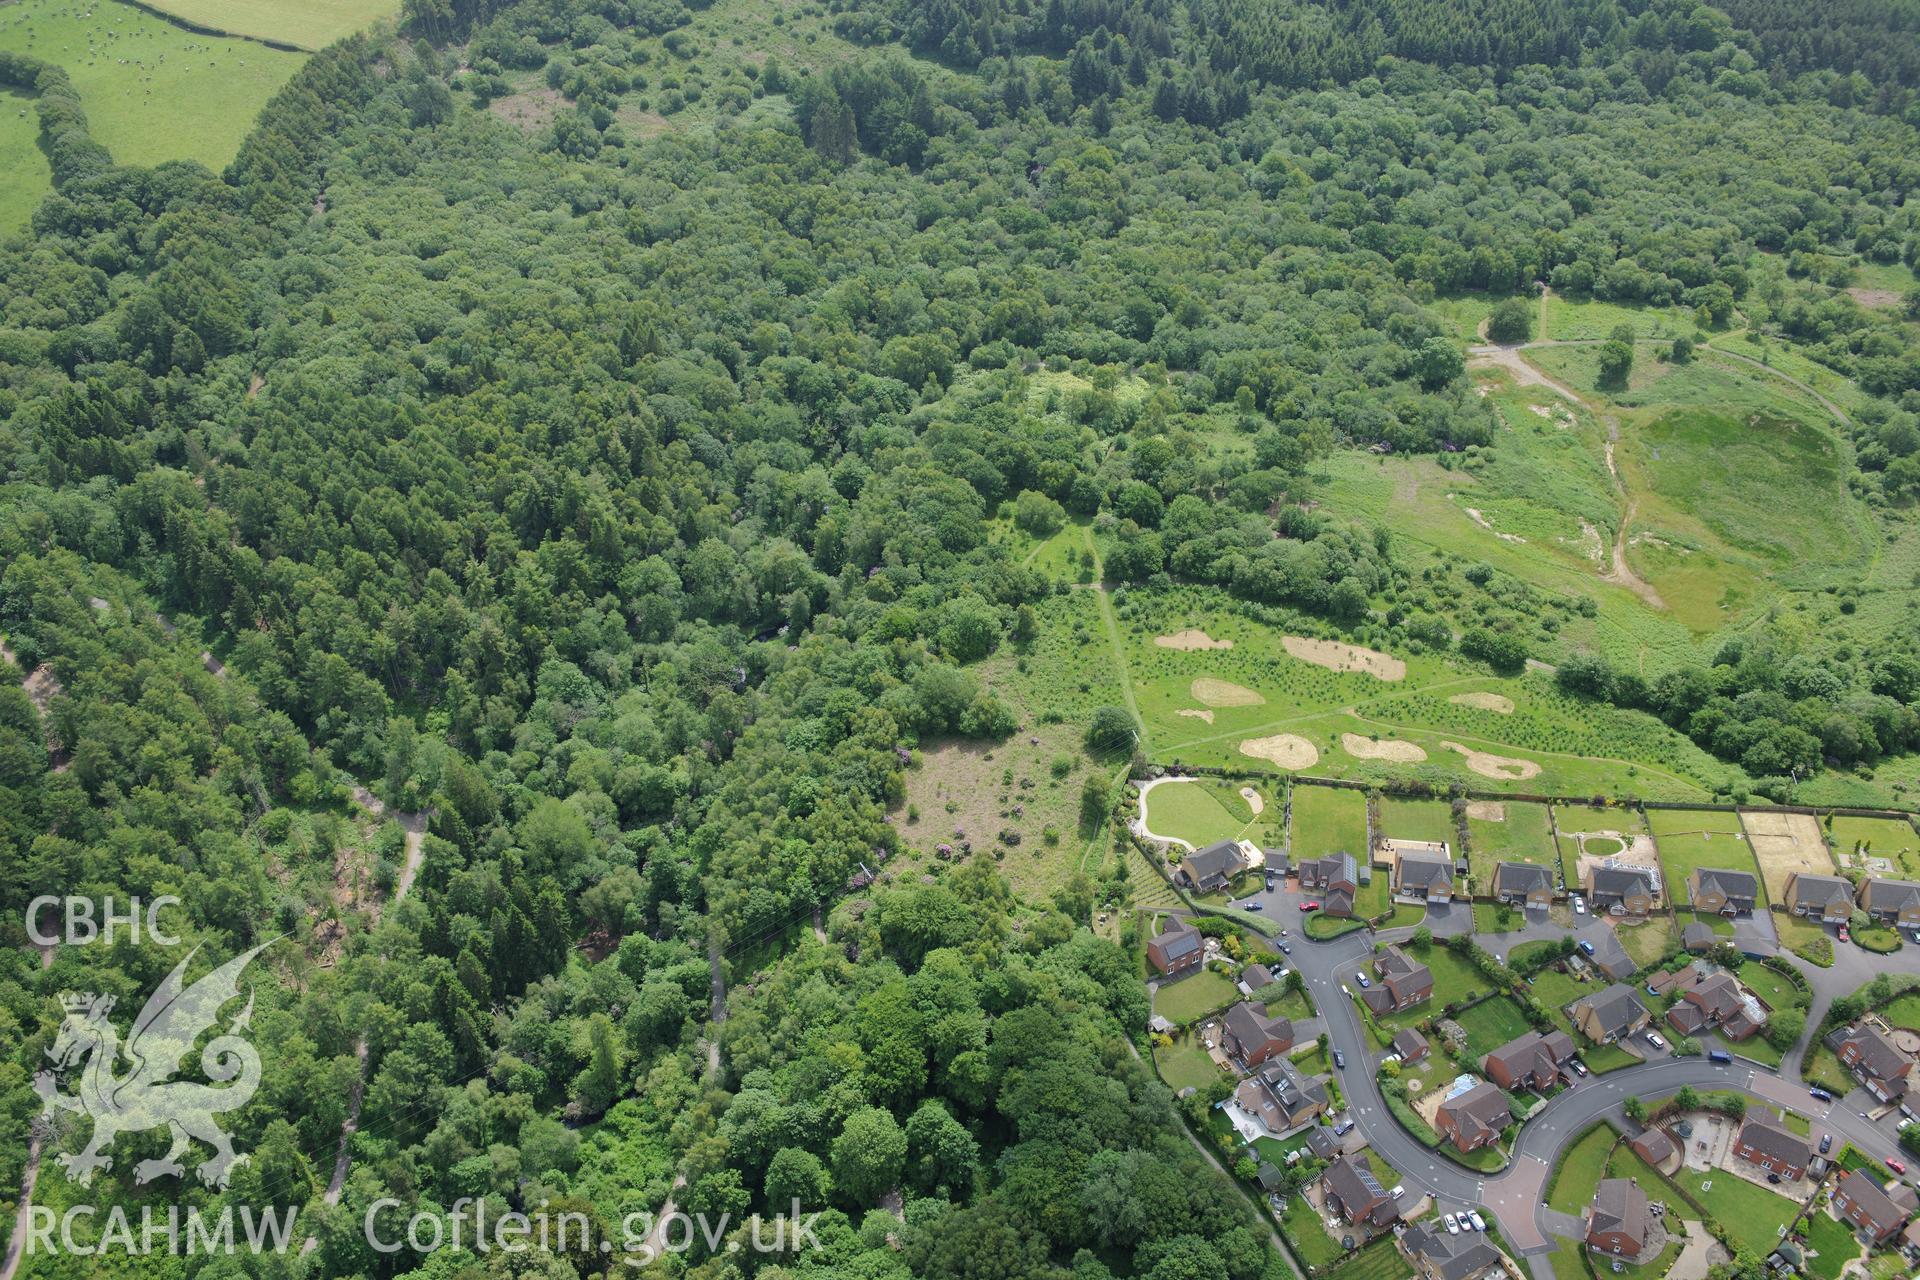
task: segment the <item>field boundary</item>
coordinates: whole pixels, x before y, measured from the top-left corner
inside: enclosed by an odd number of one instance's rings
[[[224,39],[247,41],[281,52],[311,55],[319,51],[304,46],[272,38],[231,31],[196,22],[165,10],[143,0],[119,0],[117,1],[190,33]]]
[[[1908,822],[1920,834],[1920,810],[1836,806],[1778,805],[1705,801],[1671,801],[1596,794],[1580,795],[1487,790],[1456,784],[1441,785],[1410,779],[1381,782],[1241,767],[1203,765],[1171,760],[1150,762],[1150,767],[1163,770],[1166,775],[1201,776],[1256,780],[1285,779],[1295,784],[1354,790],[1405,797],[1444,799],[1456,798],[1552,805],[1574,803],[1605,808],[1715,812],[1737,814],[1747,810],[1811,816],[1818,819],[1830,816],[1876,818]],[[1132,778],[1136,784],[1150,779]]]

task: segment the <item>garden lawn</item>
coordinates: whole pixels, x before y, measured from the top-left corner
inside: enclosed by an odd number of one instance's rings
[[[1817,1257],[1809,1256],[1806,1266],[1809,1272],[1822,1280],[1838,1280],[1846,1263],[1859,1255],[1860,1247],[1848,1225],[1821,1211],[1810,1213],[1803,1226],[1810,1254],[1817,1252]]]
[[[1200,848],[1220,840],[1237,838],[1253,819],[1244,801],[1233,793],[1231,806],[1226,798],[1227,784],[1206,780],[1162,782],[1147,793],[1143,800],[1145,825],[1157,836],[1179,839]]]
[[[1389,1238],[1383,1238],[1361,1250],[1330,1273],[1328,1280],[1404,1280],[1414,1274],[1414,1270]]]
[[[1562,1030],[1575,1034],[1571,1021],[1563,1011],[1563,1007],[1587,994],[1603,989],[1599,984],[1577,982],[1571,976],[1550,968],[1536,975],[1531,981],[1530,995],[1536,1005]]]
[[[1383,835],[1396,840],[1446,842],[1450,847],[1458,845],[1458,836],[1450,804],[1440,800],[1416,800],[1385,796],[1380,803],[1380,821]]]
[[[1623,948],[1636,964],[1644,968],[1651,966],[1665,954],[1674,938],[1670,916],[1655,913],[1644,923],[1614,930]]]
[[[1888,819],[1833,816],[1825,829],[1828,842],[1837,855],[1848,856],[1857,852],[1890,860],[1896,868],[1894,875],[1910,878],[1920,873],[1920,838],[1910,823]]]
[[[1583,1242],[1556,1237],[1554,1251],[1550,1257],[1550,1265],[1557,1280],[1561,1277],[1566,1277],[1570,1280],[1581,1280],[1586,1274],[1583,1258],[1586,1251]]]
[[[1519,802],[1507,802],[1502,805],[1503,819],[1495,821],[1469,816],[1467,820],[1470,867],[1475,892],[1490,892],[1496,862],[1501,861],[1523,861],[1558,868],[1559,864],[1551,828],[1549,811],[1546,806]]]
[[[1565,1150],[1551,1181],[1546,1204],[1554,1210],[1578,1216],[1591,1201],[1599,1183],[1605,1175],[1609,1154],[1618,1136],[1610,1126],[1603,1123],[1594,1126]]]
[[[1458,1014],[1455,1019],[1467,1033],[1466,1055],[1475,1062],[1484,1055],[1516,1038],[1531,1029],[1523,1010],[1510,996],[1500,995],[1484,1001]]]
[[[1722,1170],[1702,1172],[1682,1168],[1673,1179],[1706,1208],[1737,1245],[1752,1252],[1755,1257],[1764,1257],[1779,1243],[1779,1229],[1796,1214],[1798,1206],[1792,1201]]]
[[[1366,799],[1364,793],[1342,788],[1296,784],[1291,791],[1291,818],[1290,849],[1293,862],[1319,857],[1331,852],[1348,852],[1359,862],[1365,862],[1370,855],[1367,842]]]
[[[1328,1234],[1319,1215],[1302,1195],[1289,1198],[1282,1220],[1287,1237],[1300,1258],[1308,1267],[1324,1267],[1341,1256],[1340,1244]]]
[[[1156,1049],[1154,1053],[1155,1065],[1165,1083],[1177,1093],[1188,1087],[1203,1089],[1224,1074],[1201,1046],[1195,1036],[1190,1033],[1177,1038],[1172,1047]]]
[[[1707,810],[1648,810],[1647,819],[1653,832],[1665,874],[1666,887],[1673,904],[1682,905],[1689,901],[1687,884],[1692,870],[1699,866],[1745,871],[1760,878],[1760,870],[1746,841],[1737,815]]]
[[[1782,974],[1757,961],[1749,960],[1739,966],[1736,975],[1741,983],[1756,994],[1773,1010],[1805,1007],[1810,1001],[1809,996]]]
[[[1237,997],[1237,990],[1233,982],[1211,969],[1203,969],[1198,973],[1160,987],[1154,997],[1154,1011],[1181,1025],[1188,1024],[1227,1006]]]
[[[1521,931],[1527,924],[1523,910],[1477,901],[1473,906],[1475,934],[1492,934]]]

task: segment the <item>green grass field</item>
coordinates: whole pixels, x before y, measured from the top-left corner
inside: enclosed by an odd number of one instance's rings
[[[1450,805],[1443,800],[1415,800],[1388,796],[1380,800],[1380,822],[1383,836],[1402,841],[1436,841],[1457,847],[1458,837]]]
[[[1808,1243],[1807,1269],[1821,1280],[1838,1280],[1847,1262],[1859,1256],[1861,1249],[1849,1225],[1836,1219],[1826,1212],[1815,1211],[1801,1224]]]
[[[39,123],[32,96],[9,90],[0,95],[0,172],[14,175],[0,185],[0,235],[25,226],[34,209],[51,187],[51,174],[46,157],[39,147]]]
[[[1469,856],[1475,892],[1485,892],[1491,889],[1495,865],[1498,861],[1521,861],[1545,865],[1558,869],[1559,863],[1552,834],[1548,807],[1542,805],[1508,802],[1501,807],[1501,821],[1477,817],[1470,812],[1467,820]]]
[[[1198,972],[1174,982],[1163,984],[1154,996],[1154,1010],[1179,1025],[1186,1025],[1225,1007],[1236,998],[1237,992],[1233,982],[1210,968]]]
[[[1795,1203],[1760,1186],[1722,1171],[1700,1172],[1682,1167],[1672,1178],[1703,1204],[1739,1246],[1762,1258],[1778,1243],[1780,1227],[1793,1217],[1798,1207]]]
[[[1344,788],[1304,785],[1296,785],[1291,790],[1291,849],[1294,862],[1322,856],[1330,852],[1347,852],[1363,863],[1368,857],[1365,794]]]
[[[1722,868],[1745,871],[1759,878],[1760,870],[1746,841],[1737,814],[1706,811],[1649,810],[1647,815],[1658,849],[1670,900],[1680,906],[1688,901],[1688,879],[1696,867]]]
[[[193,160],[219,171],[233,158],[264,103],[289,80],[304,60],[304,55],[271,50],[255,42],[198,35],[113,0],[87,5],[75,0],[22,0],[0,9],[0,50],[30,54],[66,68],[81,97],[93,136],[122,164],[155,165],[168,160]],[[45,191],[45,167],[10,170],[5,206],[28,213]]]
[[[1414,1274],[1413,1267],[1398,1250],[1391,1239],[1383,1239],[1365,1247],[1347,1261],[1329,1273],[1328,1280],[1404,1280]]]
[[[1317,1213],[1302,1195],[1289,1198],[1281,1219],[1289,1241],[1304,1263],[1312,1267],[1324,1267],[1338,1259],[1342,1252],[1337,1241],[1330,1237]]]
[[[1221,1070],[1212,1060],[1192,1033],[1177,1037],[1172,1048],[1161,1048],[1154,1051],[1155,1064],[1162,1078],[1169,1087],[1178,1092],[1188,1087],[1203,1088],[1222,1075]]]
[[[1161,782],[1142,798],[1148,828],[1156,835],[1184,840],[1198,848],[1220,840],[1236,838],[1253,823],[1253,816],[1247,804],[1237,793],[1237,788],[1214,780]]]
[[[1455,1019],[1467,1033],[1466,1053],[1474,1061],[1523,1034],[1530,1029],[1523,1010],[1511,997],[1503,995],[1484,1001],[1460,1013]]]
[[[383,19],[398,16],[399,6],[391,0],[269,0],[157,0],[155,7],[195,25],[232,34],[292,44],[313,52]]]
[[[1857,854],[1890,860],[1895,869],[1894,874],[1909,877],[1920,874],[1920,837],[1910,823],[1888,819],[1864,818],[1833,815],[1823,825],[1829,845],[1838,858]]]
[[[1806,1007],[1810,1002],[1810,996],[1777,971],[1757,961],[1749,960],[1742,963],[1737,970],[1737,979],[1774,1010]]]
[[[1218,592],[1184,585],[1163,591],[1130,591],[1114,606],[1132,689],[1153,759],[1170,764],[1284,769],[1379,783],[1410,776],[1485,789],[1545,789],[1573,794],[1628,793],[1683,799],[1702,796],[1721,783],[1728,770],[1652,717],[1560,697],[1548,682],[1495,681],[1428,654],[1388,652],[1406,668],[1400,680],[1329,669],[1289,653],[1278,629],[1252,623]],[[1488,711],[1453,699],[1496,693],[1516,704],[1511,714]],[[1190,631],[1201,631],[1215,647],[1181,649],[1158,643]],[[1271,755],[1274,738],[1285,740],[1286,752]]]
[[[1557,1211],[1577,1216],[1591,1202],[1598,1184],[1606,1174],[1608,1156],[1618,1136],[1612,1128],[1604,1124],[1597,1124],[1565,1149],[1553,1175],[1547,1198],[1548,1206]]]

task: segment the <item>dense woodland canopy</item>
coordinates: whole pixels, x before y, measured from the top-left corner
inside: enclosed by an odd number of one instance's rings
[[[1095,517],[1115,583],[1207,582],[1273,617],[1302,615],[1511,670],[1581,605],[1492,572],[1439,584],[1411,572],[1386,534],[1315,501],[1311,464],[1347,448],[1446,453],[1488,445],[1495,425],[1429,301],[1461,289],[1684,305],[1710,330],[1740,310],[1875,396],[1858,421],[1856,490],[1896,508],[1920,495],[1920,356],[1902,322],[1829,287],[1832,260],[1916,258],[1912,7],[1494,0],[1474,22],[1428,0],[852,4],[838,16],[867,56],[810,75],[767,62],[714,129],[638,140],[615,117],[640,38],[679,29],[689,12],[663,0],[529,0],[509,6],[410,4],[407,37],[357,37],[315,58],[271,105],[230,170],[113,168],[87,146],[81,109],[45,69],[8,62],[0,78],[37,84],[58,187],[0,259],[0,618],[18,667],[0,689],[0,880],[10,921],[34,892],[137,886],[184,897],[193,937],[226,951],[337,913],[348,935],[337,966],[286,947],[255,1023],[270,1081],[236,1127],[256,1156],[228,1195],[304,1205],[323,1224],[320,1274],[399,1274],[360,1243],[357,1216],[372,1200],[584,1203],[608,1225],[686,1179],[685,1204],[738,1213],[799,1201],[831,1209],[824,1255],[697,1260],[694,1275],[1245,1278],[1283,1275],[1245,1200],[1185,1142],[1169,1094],[1127,1051],[1146,1009],[1132,958],[1088,932],[1093,886],[1018,903],[985,862],[861,898],[706,1026],[710,944],[737,980],[752,977],[768,937],[838,899],[852,871],[900,844],[888,817],[915,745],[940,734],[1000,741],[1018,721],[972,664],[1029,639],[1034,607],[1066,588],[986,539],[987,518]],[[1576,660],[1560,676],[1573,691],[1649,709],[1758,777],[1920,745],[1920,656],[1912,648],[1780,658],[1764,631],[1657,681]],[[16,1180],[53,989],[85,986],[135,999],[172,961],[134,945],[61,955],[45,976],[22,948],[0,949],[0,1180]],[[374,924],[316,888],[345,836],[351,778],[433,820],[416,894]],[[342,1205],[319,1204],[364,1034],[371,1054],[366,1108]],[[474,107],[537,69],[567,105],[531,137]],[[1093,371],[1061,413],[1035,409],[1032,378],[1072,366]],[[45,663],[60,687],[43,715],[18,680]],[[298,1270],[292,1259],[223,1264],[222,1276]],[[398,828],[380,833],[382,887],[395,875]],[[707,1078],[701,1035],[718,1035],[724,1066]],[[872,1210],[898,1186],[905,1223]],[[541,1274],[596,1274],[587,1256]]]

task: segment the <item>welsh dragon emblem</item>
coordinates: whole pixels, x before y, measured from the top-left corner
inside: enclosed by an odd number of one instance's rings
[[[79,1072],[77,1096],[57,1093],[55,1071],[38,1072],[34,1082],[49,1117],[60,1111],[76,1112],[94,1120],[93,1136],[83,1151],[58,1156],[70,1180],[87,1187],[97,1170],[112,1170],[112,1158],[107,1153],[119,1134],[168,1126],[172,1145],[164,1157],[141,1161],[135,1168],[136,1184],[186,1172],[179,1159],[195,1139],[212,1147],[215,1155],[198,1166],[198,1177],[208,1186],[226,1188],[234,1167],[247,1161],[216,1122],[216,1115],[245,1105],[261,1081],[261,1061],[255,1048],[238,1034],[248,1026],[254,1008],[251,990],[245,1008],[199,1052],[202,1069],[219,1087],[173,1079],[188,1051],[216,1023],[221,1009],[239,996],[239,974],[270,942],[238,956],[186,987],[182,978],[198,948],[179,963],[145,1003],[123,1047],[109,1017],[116,1001],[109,995],[66,993],[61,998],[66,1017],[48,1055],[59,1071],[87,1062]],[[124,1075],[115,1073],[123,1054],[130,1067]]]

